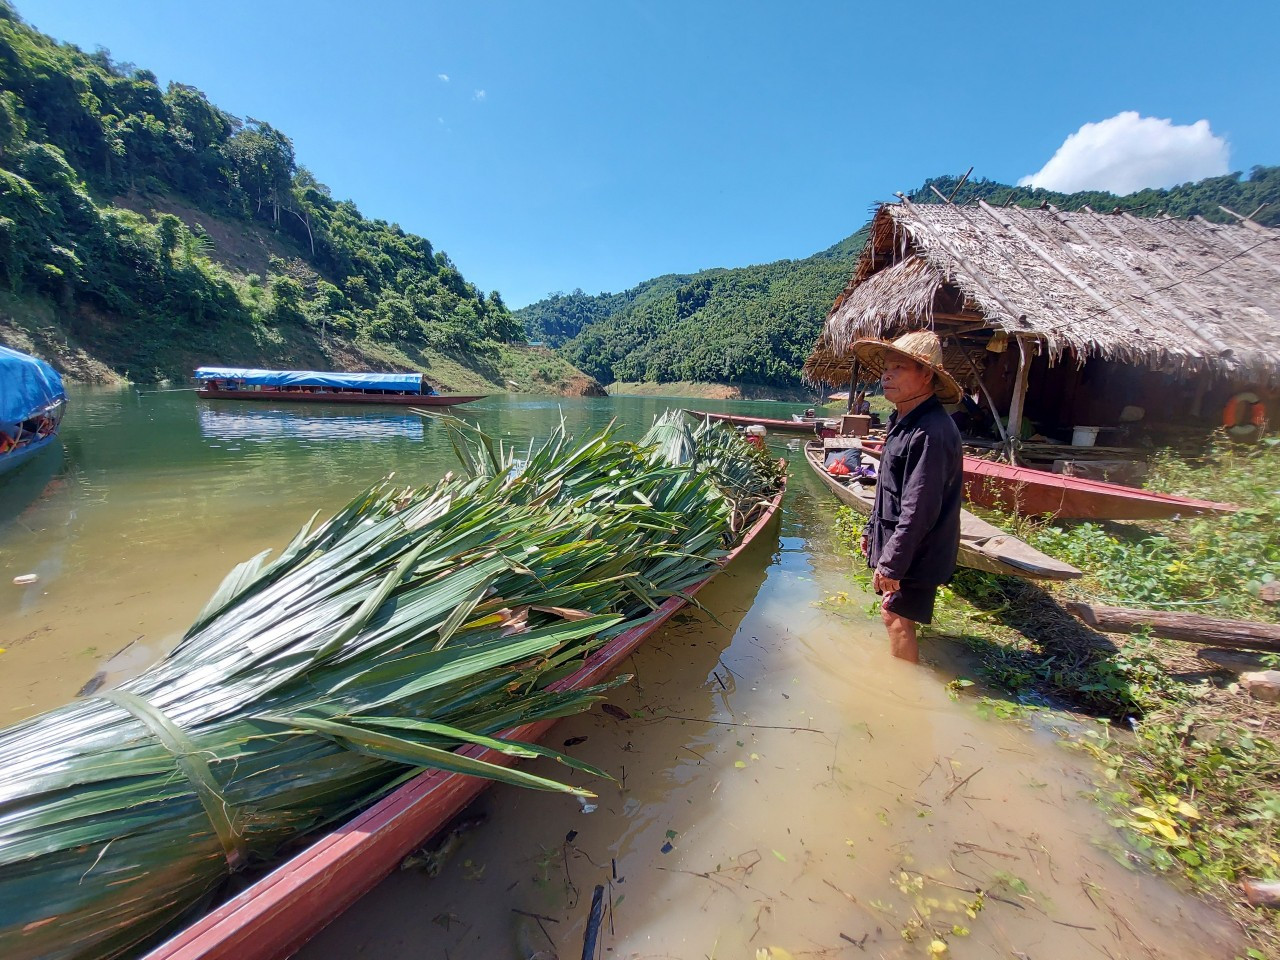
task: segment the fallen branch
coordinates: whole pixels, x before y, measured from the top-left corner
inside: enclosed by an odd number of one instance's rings
[[[978,774],[982,772],[984,768],[980,767],[962,780],[955,784],[944,796],[943,801],[949,801],[952,795],[964,786]]]
[[[643,718],[640,722],[653,722],[669,720],[678,720],[690,722],[698,722],[707,724],[756,729],[782,730],[794,732],[809,732],[826,735],[826,731],[810,727],[779,725],[768,725],[739,722],[723,721],[669,714],[648,718]]]
[[[1174,640],[1204,644],[1209,643],[1226,648],[1280,652],[1280,625],[1210,617],[1188,613],[1122,608],[1069,601],[1065,607],[1090,627],[1108,633],[1128,634],[1149,630],[1152,635]]]

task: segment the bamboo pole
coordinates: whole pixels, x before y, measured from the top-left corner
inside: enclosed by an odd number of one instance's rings
[[[848,395],[846,409],[846,414],[852,413],[855,391],[857,386],[860,369],[860,363],[855,355],[851,368],[848,390]]]

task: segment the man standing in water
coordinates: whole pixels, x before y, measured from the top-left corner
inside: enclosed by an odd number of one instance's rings
[[[874,507],[863,536],[863,552],[873,572],[873,588],[883,596],[881,613],[895,657],[918,663],[916,625],[931,623],[937,588],[948,581],[954,572],[959,547],[963,460],[960,434],[941,404],[958,402],[962,391],[943,367],[941,344],[933,332],[919,331],[904,335],[892,343],[875,340],[858,340],[853,348],[863,368],[880,377],[885,398],[894,404],[881,456]]]

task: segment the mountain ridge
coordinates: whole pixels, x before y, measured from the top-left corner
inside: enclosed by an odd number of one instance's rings
[[[664,274],[616,294],[587,295],[580,290],[544,299],[514,312],[533,339],[544,339],[599,382],[673,383],[691,381],[797,389],[800,385],[800,370],[832,303],[849,279],[867,234],[866,227],[806,258],[735,268],[719,267],[687,274]],[[1038,206],[1048,203],[1066,209],[1122,209],[1141,216],[1201,216],[1220,223],[1233,220],[1220,205],[1247,215],[1263,204],[1255,219],[1266,226],[1280,225],[1280,166],[1258,167],[1245,178],[1240,172],[1162,189],[1148,189],[1121,197],[1100,190],[1066,194],[985,180],[943,176],[929,179],[906,196],[915,203],[940,203],[934,189],[960,205],[982,199],[994,205]]]
[[[297,160],[291,138],[265,121],[233,116],[190,85],[174,82],[162,90],[153,72],[54,40],[23,21],[11,3],[0,0],[0,339],[41,354],[71,376],[90,380],[179,378],[199,363],[422,369],[443,388],[506,387],[515,377],[522,388],[587,389],[592,385],[561,357],[523,355],[524,332],[496,291],[480,291],[433,242],[386,221],[366,218],[352,200],[338,200]]]

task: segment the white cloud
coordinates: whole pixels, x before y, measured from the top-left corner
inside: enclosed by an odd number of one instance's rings
[[[484,101],[487,95],[485,89],[477,89],[474,94],[474,100],[479,101]]]
[[[1019,186],[1035,186],[1057,191],[1104,190],[1123,195],[1145,188],[1167,187],[1229,172],[1229,146],[1225,139],[1214,135],[1207,120],[1201,120],[1189,125],[1178,125],[1167,119],[1140,116],[1136,111],[1126,111],[1096,123],[1087,123],[1067,138],[1041,170],[1017,181]]]
[[[439,73],[437,76],[439,80],[445,83],[450,82],[450,78],[448,74],[443,73]]]

